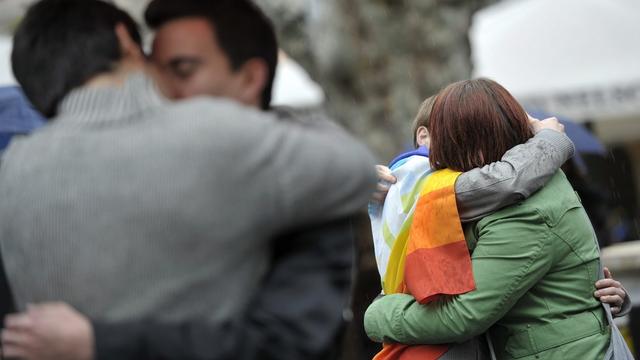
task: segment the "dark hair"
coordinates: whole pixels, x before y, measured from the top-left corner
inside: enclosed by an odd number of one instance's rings
[[[233,71],[237,70],[248,61],[254,58],[262,59],[268,66],[268,81],[262,93],[262,108],[267,110],[270,106],[273,86],[278,59],[278,44],[273,25],[269,18],[251,0],[154,0],[148,5],[145,15],[146,22],[152,29],[156,29],[171,21],[187,17],[201,17],[209,21],[215,30],[215,34],[221,48],[229,58]]]
[[[141,38],[136,23],[127,13],[108,3],[98,0],[42,0],[30,7],[15,33],[11,60],[15,77],[34,106],[48,118],[55,116],[60,102],[71,90],[84,84],[93,77],[101,73],[111,71],[122,56],[119,42],[115,33],[115,26],[120,23],[126,26],[133,40],[141,45]]]
[[[459,171],[468,171],[500,160],[506,151],[519,144],[526,142],[532,135],[527,115],[524,109],[506,89],[494,81],[486,79],[478,79],[458,82],[447,86],[437,95],[430,118],[429,130],[431,137],[430,159],[432,166],[437,169],[448,168]]]

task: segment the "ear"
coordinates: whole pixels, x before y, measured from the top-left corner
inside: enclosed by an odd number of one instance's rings
[[[428,148],[429,148],[430,144],[430,136],[428,130],[425,126],[419,126],[417,130],[415,135],[416,137],[416,143],[420,146],[424,146]]]
[[[262,95],[264,90],[267,85],[269,74],[268,66],[264,60],[256,58],[249,60],[243,65],[239,72],[241,74],[240,83],[241,87],[239,96],[241,101],[246,104],[251,104],[260,107],[262,102]]]
[[[144,58],[142,51],[140,47],[132,38],[126,26],[122,23],[118,23],[115,28],[115,33],[118,39],[123,60],[127,59],[130,60],[142,61]]]

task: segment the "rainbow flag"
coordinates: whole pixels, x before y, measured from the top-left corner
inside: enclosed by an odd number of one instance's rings
[[[471,259],[458,213],[455,195],[455,182],[460,173],[449,170],[431,171],[428,161],[428,154],[413,154],[390,166],[398,181],[390,190],[384,205],[381,209],[369,208],[376,252],[384,294],[405,293],[413,295],[419,302],[424,304],[437,299],[442,296],[462,294],[476,289],[472,271]],[[374,359],[378,360],[413,359],[427,360],[440,358],[450,348],[446,345],[432,345],[410,346],[394,344],[385,345],[383,349]]]

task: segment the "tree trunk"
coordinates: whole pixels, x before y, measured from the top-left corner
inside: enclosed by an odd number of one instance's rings
[[[378,154],[380,161],[386,161],[399,152],[411,146],[413,137],[410,133],[410,125],[422,100],[438,91],[443,86],[470,76],[471,68],[468,32],[473,12],[490,1],[396,0],[257,0],[276,23],[282,48],[303,65],[327,92],[329,113],[367,143]]]

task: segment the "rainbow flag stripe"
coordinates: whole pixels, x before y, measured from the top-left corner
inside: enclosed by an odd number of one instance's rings
[[[415,210],[405,257],[405,271],[404,282],[409,293],[413,295],[420,303],[427,303],[434,300],[443,295],[456,295],[465,293],[475,289],[475,283],[473,277],[471,259],[458,213],[455,194],[455,183],[460,173],[446,169],[435,172],[431,175],[422,191]]]
[[[420,194],[413,199],[413,204],[404,204],[402,214],[383,214],[383,219],[372,220],[372,224],[382,224],[382,229],[392,227],[399,229],[390,245],[388,231],[382,234],[385,244],[390,246],[384,257],[387,263],[386,269],[381,273],[384,294],[405,293],[413,295],[420,303],[424,304],[435,300],[442,296],[463,294],[475,289],[470,256],[457,209],[455,193],[455,182],[461,173],[448,170],[441,170],[434,172],[423,172],[421,178],[412,179],[414,188],[409,193]],[[375,360],[437,360],[450,348],[446,345],[429,345],[411,346],[395,344],[385,344],[382,351],[376,355]],[[399,179],[400,187],[410,188],[403,180]],[[376,246],[377,256],[382,245],[378,242]],[[376,230],[381,230],[373,228],[375,242]],[[395,193],[394,197],[403,197]]]

